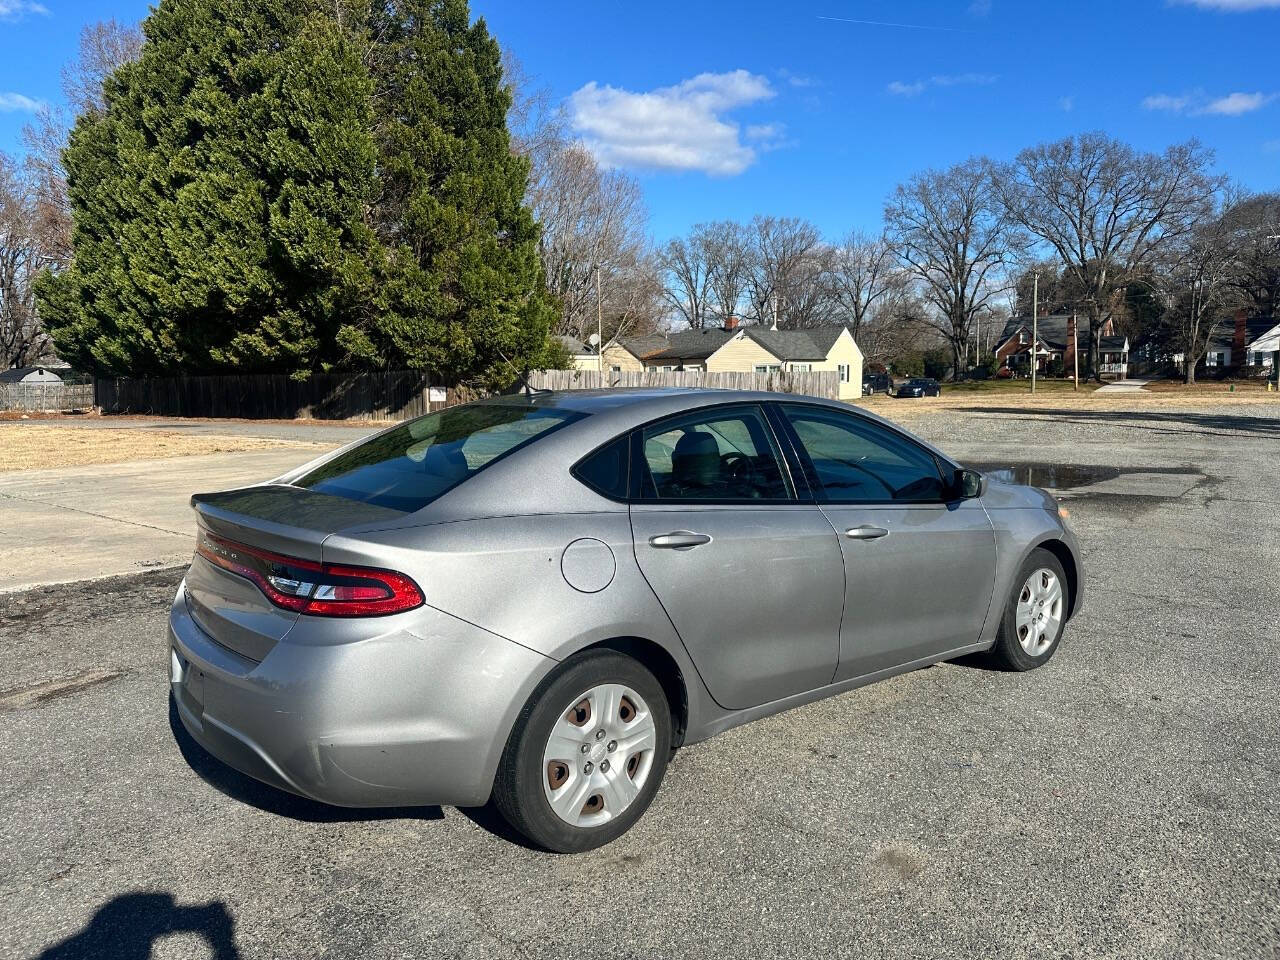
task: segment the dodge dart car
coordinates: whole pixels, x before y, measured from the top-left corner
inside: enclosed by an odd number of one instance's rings
[[[451,408],[399,424],[264,484],[192,497],[198,520],[197,552],[173,603],[168,632],[172,698],[185,727],[208,751],[242,772],[299,795],[336,805],[494,804],[516,829],[550,851],[583,851],[617,838],[646,811],[675,749],[743,723],[938,661],[982,650],[1007,669],[1028,670],[1049,661],[1081,599],[1080,551],[1054,500],[1042,491],[988,480],[892,424],[839,403],[776,394],[694,390],[617,390],[520,394]]]

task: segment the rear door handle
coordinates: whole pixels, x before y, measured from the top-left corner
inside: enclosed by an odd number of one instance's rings
[[[862,525],[857,527],[851,528],[845,531],[845,536],[851,539],[860,540],[872,540],[881,538],[886,536],[890,533],[887,529],[869,525]]]
[[[676,531],[668,534],[654,536],[649,539],[649,544],[653,547],[663,549],[672,549],[691,548],[711,542],[710,536],[687,531]]]

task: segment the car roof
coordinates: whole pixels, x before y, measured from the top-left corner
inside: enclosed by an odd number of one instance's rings
[[[477,517],[594,512],[609,502],[572,477],[571,467],[594,450],[647,423],[705,407],[736,403],[796,403],[833,409],[874,422],[908,435],[946,461],[955,462],[941,451],[893,423],[848,403],[805,395],[704,388],[651,388],[519,392],[476,401],[480,404],[508,404],[571,411],[583,414],[494,462],[419,511],[406,524],[422,524]]]

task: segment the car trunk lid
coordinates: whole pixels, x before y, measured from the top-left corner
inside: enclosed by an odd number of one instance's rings
[[[193,496],[191,501],[198,518],[198,552],[186,576],[186,597],[193,619],[217,643],[250,660],[261,661],[296,622],[301,613],[271,603],[257,582],[226,567],[262,566],[264,554],[314,563],[322,562],[322,543],[332,533],[377,521],[393,521],[404,516],[402,512],[283,484],[274,484]],[[277,565],[276,573],[289,576],[283,565]]]

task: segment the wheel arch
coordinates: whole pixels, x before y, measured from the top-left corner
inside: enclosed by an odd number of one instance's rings
[[[1061,564],[1067,579],[1068,603],[1067,620],[1073,617],[1078,608],[1081,571],[1074,551],[1065,541],[1054,537],[1049,537],[1034,544],[1027,553],[1028,557],[1034,549],[1043,549],[1054,555]]]
[[[690,710],[688,684],[680,665],[674,656],[660,644],[644,638],[635,636],[619,636],[598,641],[584,648],[580,652],[595,650],[611,650],[633,658],[654,674],[662,687],[672,715],[672,749],[683,743],[688,727]]]

